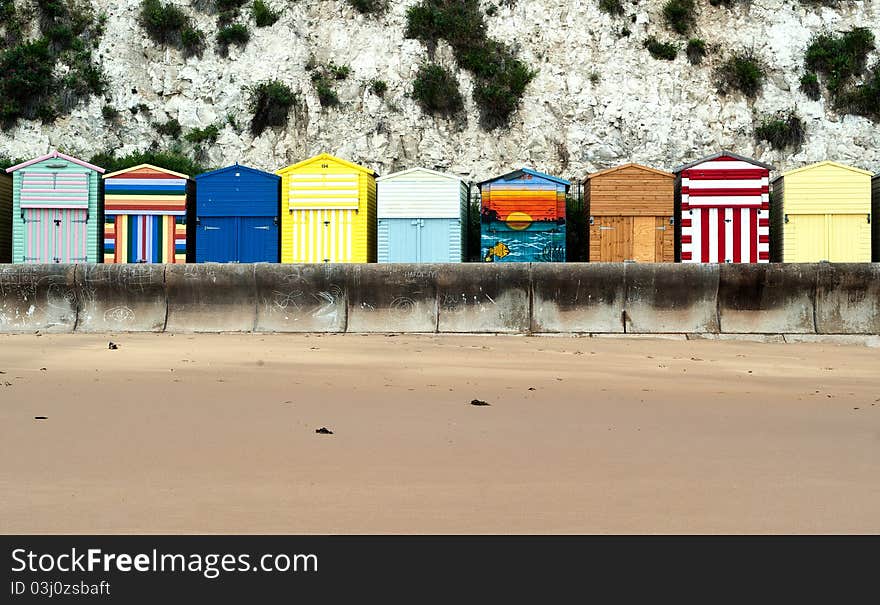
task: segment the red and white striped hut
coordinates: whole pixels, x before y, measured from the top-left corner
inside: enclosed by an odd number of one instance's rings
[[[769,174],[774,167],[727,151],[721,151],[675,169],[675,197],[678,220],[680,262],[686,263],[768,263],[770,258],[769,229]]]

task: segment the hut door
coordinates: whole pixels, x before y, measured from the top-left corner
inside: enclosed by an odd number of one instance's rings
[[[624,260],[632,259],[632,245],[633,217],[610,216],[601,218],[599,225],[600,239],[601,243],[600,256],[602,262],[620,262]]]
[[[55,245],[55,257],[54,262],[65,263],[87,262],[87,209],[57,209],[54,217]]]
[[[826,216],[818,214],[816,215],[788,215],[789,224],[785,225],[786,231],[794,245],[789,247],[787,236],[785,260],[789,262],[816,262],[828,259]]]
[[[200,262],[219,262],[224,263],[237,261],[235,247],[236,242],[235,231],[235,217],[200,217],[198,228]]]
[[[318,228],[318,237],[320,241],[315,243],[320,255],[316,262],[351,262],[352,256],[352,210],[323,210],[316,213],[320,215],[320,224]]]
[[[657,260],[656,255],[656,245],[655,241],[659,233],[656,227],[656,222],[653,216],[639,216],[633,217],[632,236],[632,254],[631,259],[640,262],[654,262]]]
[[[25,235],[25,246],[23,262],[28,263],[53,263],[56,256],[55,247],[56,243],[54,219],[56,210],[51,209],[35,208],[22,209]]]
[[[836,214],[828,216],[828,261],[833,262],[866,262],[870,260],[869,225],[865,214],[853,215]]]
[[[237,260],[242,263],[265,262],[278,262],[278,228],[274,217],[239,217],[238,222],[239,245]]]

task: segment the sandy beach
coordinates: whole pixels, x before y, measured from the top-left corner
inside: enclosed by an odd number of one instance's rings
[[[235,335],[120,334],[116,335],[1,335],[0,345],[0,533],[507,533],[878,532],[880,503],[880,350],[860,346],[558,337]],[[334,434],[315,433],[324,426]]]

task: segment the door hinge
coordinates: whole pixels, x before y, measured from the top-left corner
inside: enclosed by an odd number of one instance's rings
[[[279,220],[277,216],[273,218],[273,224],[277,226],[279,224]]]
[[[659,226],[654,228],[657,230],[662,230],[664,231],[668,228],[665,226]]]
[[[595,217],[591,216],[589,218],[589,225],[594,225],[594,218]]]
[[[600,226],[599,229],[602,230],[612,230],[615,228],[611,226]]]
[[[200,217],[196,217],[196,221],[195,222],[196,226],[200,226],[201,224],[201,219]]]

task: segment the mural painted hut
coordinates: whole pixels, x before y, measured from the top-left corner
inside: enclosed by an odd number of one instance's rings
[[[247,263],[262,262],[278,263],[280,259],[279,224],[280,192],[280,177],[275,174],[237,164],[196,176],[195,239],[195,262]]]
[[[50,263],[99,262],[101,223],[99,212],[99,176],[104,169],[65,154],[56,151],[6,169],[13,175],[13,259],[14,263]]]
[[[675,188],[681,263],[766,263],[770,261],[769,201],[769,175],[774,167],[728,151],[722,151],[674,169],[676,176]]]
[[[632,163],[589,174],[583,181],[584,202],[589,218],[589,262],[619,262],[627,260],[642,262],[675,262],[674,174]]]
[[[193,191],[193,184],[189,176],[148,164],[143,164],[104,175],[104,263],[187,263],[188,242],[187,219],[188,201]]]
[[[407,262],[461,262],[464,257],[464,247],[466,242],[467,214],[469,187],[459,177],[424,168],[414,168],[377,178],[378,202],[378,263]]]
[[[871,262],[871,172],[830,161],[824,161],[786,172],[773,181],[773,228],[774,260],[781,262]]]
[[[8,263],[12,262],[12,220],[13,216],[12,205],[12,177],[4,173],[0,173],[0,263]]]
[[[566,258],[566,195],[570,186],[569,181],[525,168],[479,183],[481,202],[481,255],[484,262],[563,262]]]
[[[377,202],[376,171],[324,153],[275,172],[281,177],[281,263],[311,263],[318,262],[359,263],[376,261]]]

